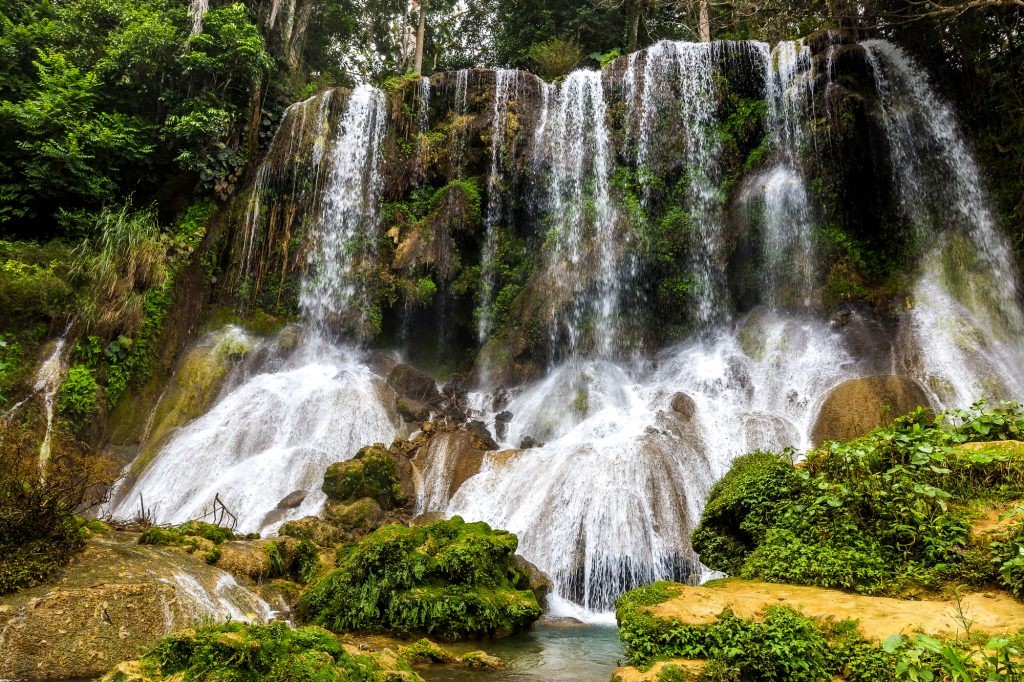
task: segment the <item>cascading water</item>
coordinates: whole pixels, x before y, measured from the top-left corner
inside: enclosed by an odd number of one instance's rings
[[[644,202],[650,199],[649,175],[656,174],[660,164],[666,163],[665,151],[657,152],[655,146],[662,145],[671,153],[678,153],[678,157],[667,159],[669,163],[683,163],[690,178],[687,208],[693,220],[697,243],[692,251],[690,270],[693,281],[696,308],[695,315],[701,324],[710,325],[723,319],[727,309],[724,304],[725,276],[723,260],[720,254],[722,244],[718,168],[719,143],[715,128],[717,104],[714,74],[716,44],[661,41],[647,49],[639,98],[631,94],[631,118],[637,122],[636,145],[636,162]],[[682,144],[681,150],[671,143],[671,131],[661,129],[666,125],[673,126]]]
[[[33,388],[34,392],[42,398],[46,416],[46,428],[44,437],[39,450],[39,466],[41,474],[45,477],[47,466],[51,452],[53,419],[57,394],[63,380],[65,372],[65,345],[67,333],[70,329],[70,324],[67,330],[55,341],[53,350],[39,368]]]
[[[703,571],[688,541],[712,483],[725,472],[732,457],[755,448],[806,447],[817,399],[832,386],[858,373],[858,367],[839,335],[822,322],[766,314],[753,314],[737,329],[725,329],[706,340],[693,341],[666,352],[659,369],[625,368],[603,361],[567,363],[513,399],[506,409],[514,414],[507,437],[510,444],[527,435],[548,442],[544,447],[489,455],[480,473],[466,482],[442,511],[488,522],[520,534],[520,552],[552,577],[555,587],[554,611],[591,620],[607,619],[616,598],[626,589],[658,579],[695,579]]]
[[[921,244],[938,244],[924,253],[922,269],[914,289],[914,305],[907,320],[903,361],[911,372],[921,377],[940,406],[964,405],[981,396],[1020,398],[1024,393],[1024,316],[1021,309],[1018,274],[1007,242],[997,227],[975,161],[961,133],[953,110],[934,92],[925,73],[904,51],[887,41],[873,40],[862,43],[873,69],[884,119],[886,136],[901,209]]]
[[[571,357],[582,351],[584,323],[593,323],[590,347],[597,355],[606,355],[612,350],[614,317],[617,312],[620,283],[619,252],[628,245],[626,235],[616,232],[616,214],[609,193],[610,147],[601,71],[575,71],[562,84],[544,144],[549,155],[551,169],[547,210],[551,225],[547,240],[547,263],[548,281],[552,287],[549,299],[555,307],[551,312],[551,348],[564,350]]]
[[[316,215],[309,269],[303,283],[299,304],[305,321],[296,341],[283,333],[278,348],[254,375],[229,384],[230,388],[207,414],[181,428],[134,482],[118,495],[110,511],[116,516],[132,516],[140,493],[158,522],[181,522],[205,515],[217,495],[238,518],[238,531],[274,530],[283,521],[317,512],[326,498],[319,489],[327,465],[350,457],[364,444],[393,439],[396,430],[385,406],[382,382],[361,361],[357,350],[331,341],[338,330],[359,334],[363,299],[355,273],[362,259],[374,257],[368,245],[376,234],[376,195],[379,190],[380,146],[384,135],[386,103],[381,91],[362,85],[351,94],[345,115],[322,162],[331,165],[320,208]],[[296,491],[307,492],[297,507],[274,511],[278,501]]]
[[[299,303],[306,321],[322,333],[345,328],[357,337],[362,332],[368,307],[357,270],[361,262],[374,263],[377,196],[380,186],[380,148],[384,138],[386,122],[386,98],[380,90],[364,85],[353,90],[332,151],[331,167],[317,229],[314,234],[315,246],[310,255],[311,272],[304,280]]]
[[[761,214],[762,275],[765,289],[764,301],[773,307],[792,306],[810,307],[815,283],[815,264],[812,213],[800,160],[801,148],[805,143],[804,128],[804,112],[813,107],[812,90],[814,76],[809,48],[801,41],[783,41],[772,52],[763,42],[754,44],[764,63],[766,98],[768,109],[767,119],[776,160],[772,166],[754,177],[742,200],[749,203],[751,194],[759,195]]]

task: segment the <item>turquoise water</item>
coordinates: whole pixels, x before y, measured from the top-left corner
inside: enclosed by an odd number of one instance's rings
[[[500,682],[608,682],[614,669],[620,665],[623,654],[615,626],[540,624],[527,633],[504,639],[480,644],[462,644],[448,647],[460,654],[479,648],[506,661],[506,669],[497,671],[472,671],[451,667],[425,667],[416,671],[429,682],[454,682],[477,681]]]

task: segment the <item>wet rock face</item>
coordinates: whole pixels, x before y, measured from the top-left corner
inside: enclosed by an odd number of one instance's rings
[[[888,375],[847,380],[829,392],[820,408],[811,433],[812,440],[816,445],[828,440],[847,441],[865,434],[877,427],[890,423],[897,417],[912,411],[918,406],[931,407],[929,398],[919,383],[910,378]]]
[[[138,545],[136,535],[115,533],[91,540],[83,553],[74,560],[57,584],[37,587],[0,598],[0,678],[35,680],[52,679],[98,678],[119,662],[133,658],[171,632],[198,624],[205,618],[261,621],[270,615],[269,607],[252,593],[239,586],[227,573],[184,553],[167,548]]]

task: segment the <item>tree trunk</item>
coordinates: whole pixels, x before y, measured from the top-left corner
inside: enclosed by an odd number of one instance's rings
[[[711,42],[711,34],[709,12],[709,0],[698,0],[699,10],[699,24],[698,28],[699,38],[701,42]]]
[[[425,37],[426,11],[427,0],[419,0],[420,8],[420,12],[419,23],[417,33],[415,57],[414,70],[415,75],[420,76],[422,75],[423,58]]]

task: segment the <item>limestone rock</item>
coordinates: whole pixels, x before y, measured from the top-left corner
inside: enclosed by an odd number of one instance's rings
[[[528,584],[529,589],[533,592],[542,608],[545,606],[546,598],[550,592],[553,586],[551,579],[537,567],[529,561],[520,555],[515,555],[514,560],[515,566],[527,576]]]
[[[531,436],[527,435],[521,439],[519,447],[520,450],[524,450],[543,446],[543,444]]]
[[[812,441],[817,445],[829,440],[847,441],[863,435],[878,427],[891,423],[895,418],[910,412],[919,406],[931,407],[930,402],[923,388],[913,379],[890,375],[850,379],[831,390],[821,405],[811,433]]]
[[[279,535],[292,537],[301,540],[309,540],[322,547],[329,547],[342,540],[342,533],[337,527],[317,517],[311,516],[288,522],[281,526],[279,530]]]
[[[473,420],[468,423],[466,428],[475,446],[482,450],[497,450],[499,447],[484,423],[478,420]]]
[[[677,392],[672,396],[670,406],[672,410],[680,415],[683,419],[688,420],[692,419],[696,412],[696,406],[692,398],[688,395],[681,392]]]
[[[442,397],[433,378],[411,366],[406,364],[397,364],[388,375],[387,383],[396,393],[399,398],[421,403],[431,407],[438,407],[442,401]]]
[[[26,680],[98,678],[123,661],[134,659],[166,634],[201,623],[204,618],[225,619],[230,614],[224,605],[230,603],[234,616],[260,620],[269,614],[268,606],[217,567],[207,565],[198,557],[167,547],[140,545],[136,534],[112,533],[90,540],[83,552],[74,559],[59,583],[39,586],[0,598],[4,608],[0,613],[0,679],[22,679]],[[136,679],[129,670],[124,670],[125,680]]]

